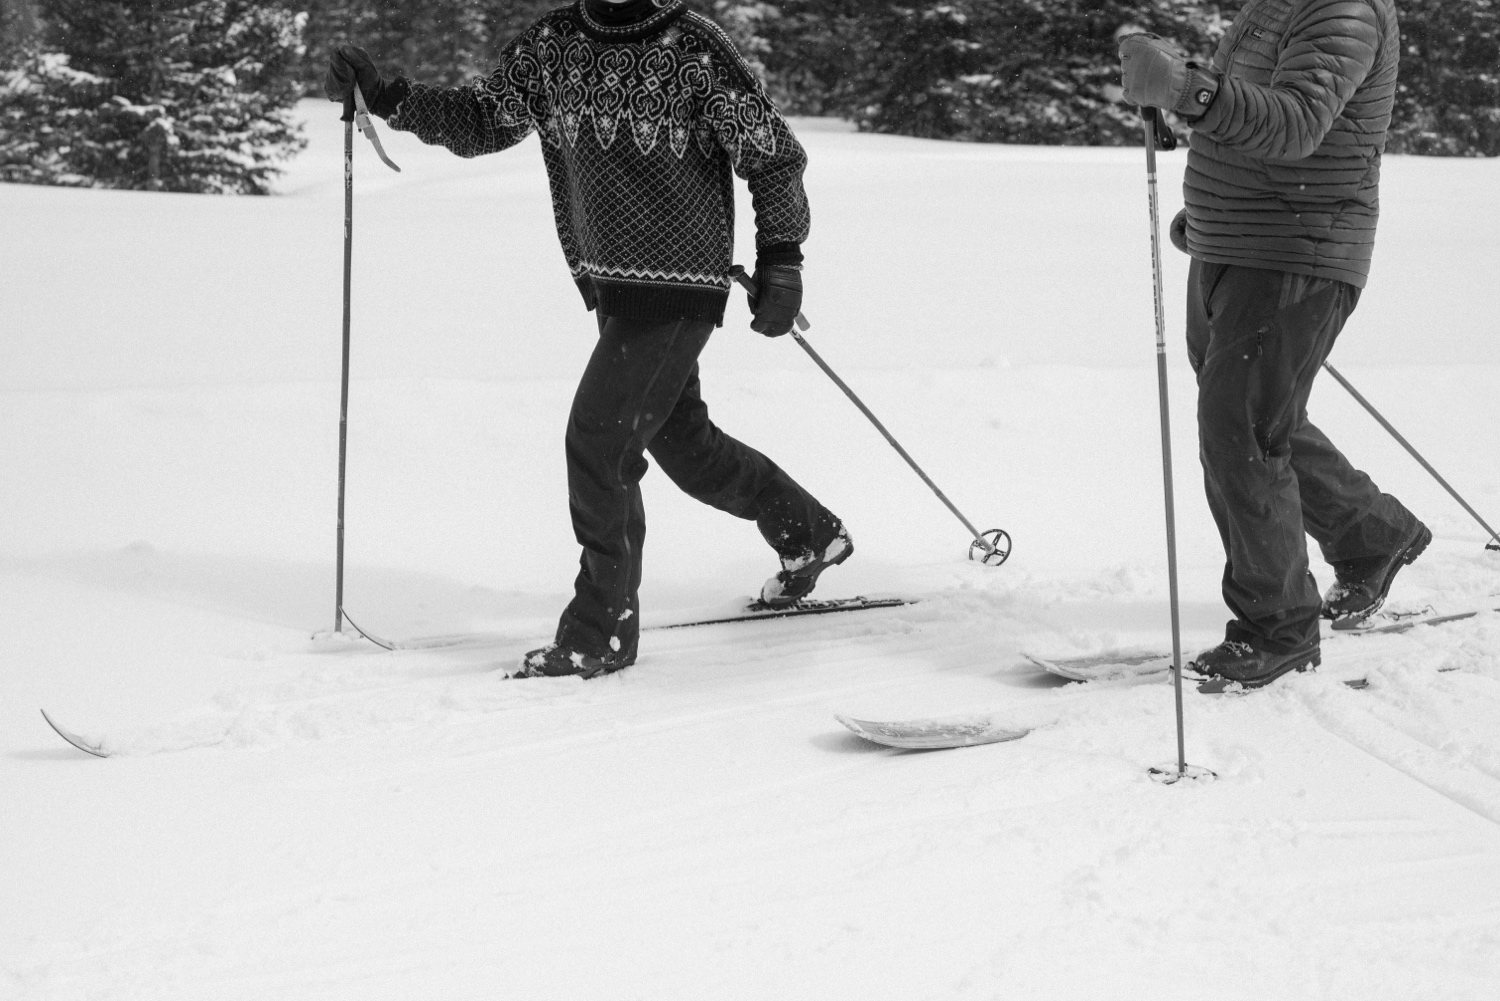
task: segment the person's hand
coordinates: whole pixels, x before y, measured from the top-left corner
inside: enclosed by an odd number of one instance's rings
[[[325,94],[330,101],[339,102],[351,108],[354,88],[357,83],[371,111],[387,118],[393,108],[382,113],[376,108],[384,106],[380,99],[386,85],[371,58],[363,48],[350,44],[341,44],[329,52],[329,66],[324,83]]]
[[[782,336],[790,331],[801,306],[803,291],[800,271],[796,268],[783,265],[758,266],[753,277],[758,293],[747,297],[753,314],[752,329],[769,337]]]
[[[1174,246],[1183,253],[1189,253],[1187,234],[1187,211],[1184,207],[1173,219],[1169,227],[1169,237]]]
[[[1134,105],[1172,111],[1188,119],[1202,117],[1218,93],[1218,80],[1181,55],[1171,42],[1149,33],[1137,33],[1125,36],[1119,43],[1124,100]]]

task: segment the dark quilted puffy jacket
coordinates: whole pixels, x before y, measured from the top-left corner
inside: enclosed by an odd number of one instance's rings
[[[1184,185],[1189,225],[1189,251],[1199,260],[1288,271],[1365,286],[1379,213],[1378,188],[1381,158],[1393,107],[1399,56],[1399,32],[1393,0],[1249,0],[1224,38],[1212,63],[1222,86],[1209,111],[1194,126]]]

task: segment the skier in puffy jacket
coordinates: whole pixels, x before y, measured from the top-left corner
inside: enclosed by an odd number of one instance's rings
[[[768,458],[714,426],[699,392],[698,357],[723,315],[730,287],[734,223],[733,171],[749,183],[757,229],[753,329],[771,338],[788,333],[802,301],[801,251],[811,220],[802,178],[807,158],[800,144],[721,28],[676,0],[580,0],[545,14],[506,48],[491,75],[451,89],[383,77],[363,50],[347,44],[332,51],[325,89],[330,100],[348,102],[357,83],[371,110],[397,129],[466,157],[498,152],[539,133],[563,253],[586,307],[597,313],[598,341],[573,400],[565,437],[570,513],[582,554],[573,598],[559,620],[554,642],[525,655],[517,676],[595,676],[631,665],[637,657],[644,515],[640,487],[648,451],[674,483],[695,499],[753,522],[780,557],[781,569],[761,590],[765,604],[790,605],[811,591],[820,572],[852,554],[852,543],[840,520]]]
[[[1196,669],[1253,687],[1319,663],[1319,616],[1347,626],[1378,611],[1399,568],[1417,559],[1432,534],[1410,511],[1352,466],[1305,414],[1312,383],[1366,285],[1377,223],[1379,171],[1396,88],[1400,37],[1393,0],[1248,0],[1207,68],[1187,60],[1167,41],[1148,34],[1127,35],[1119,42],[1126,101],[1175,112],[1193,126],[1184,184],[1186,209],[1171,227],[1174,240],[1193,257],[1188,280],[1187,337],[1190,361],[1197,375],[1199,442],[1206,492],[1226,553],[1222,595],[1233,614],[1224,643],[1196,657]],[[1321,600],[1310,569],[1305,535],[1313,536],[1337,579]]]

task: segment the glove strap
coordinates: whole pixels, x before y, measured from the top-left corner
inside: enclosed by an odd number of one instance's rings
[[[1220,88],[1218,76],[1206,71],[1196,62],[1187,62],[1187,81],[1179,95],[1177,102],[1171,110],[1185,119],[1194,120],[1206,114],[1216,97]]]

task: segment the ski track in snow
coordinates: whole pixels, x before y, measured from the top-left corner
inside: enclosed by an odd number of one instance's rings
[[[818,591],[920,598],[905,608],[645,633],[637,666],[600,680],[501,680],[525,651],[549,638],[577,571],[561,457],[562,423],[593,334],[557,253],[537,144],[470,163],[387,133],[398,176],[358,149],[346,608],[372,633],[417,647],[392,652],[325,632],[331,624],[342,214],[341,130],[322,102],[308,102],[312,142],[272,199],[219,199],[0,185],[1,295],[0,448],[0,998],[53,999],[769,998],[1494,1001],[1500,984],[1500,615],[1327,644],[1321,668],[1237,699],[1185,694],[1187,761],[1216,771],[1216,782],[1159,787],[1145,770],[1176,759],[1173,693],[1162,677],[1067,685],[1024,660],[1169,644],[1150,289],[1140,151],[977,146],[859,135],[804,122],[817,224],[806,271],[811,341],[980,528],[1005,527],[1016,550],[998,570],[964,561],[964,531],[795,346],[746,333],[741,295],[703,357],[705,396],[724,429],[766,450],[846,519],[858,550]],[[1387,158],[1375,270],[1335,362],[1492,522],[1500,512],[1497,302],[1500,162]],[[1391,608],[1496,608],[1500,563],[1470,519],[1337,387],[1320,382],[1311,405],[1321,428],[1434,529],[1435,543],[1397,579]],[[684,499],[653,469],[644,483],[650,526],[641,613],[647,626],[734,610],[774,568],[756,529]],[[1175,332],[1169,351],[1185,657],[1222,637],[1219,541],[1196,486],[1191,378]],[[878,720],[984,713],[1033,732],[1012,743],[938,752],[883,749],[844,731],[834,713]],[[117,753],[101,761],[64,745],[36,707]],[[1168,255],[1169,325],[1177,332],[1185,258]],[[1164,219],[1173,213],[1179,157],[1163,157]],[[754,257],[747,206],[741,206],[740,261]],[[78,272],[81,232],[103,268]]]

